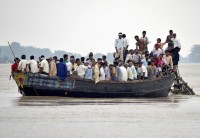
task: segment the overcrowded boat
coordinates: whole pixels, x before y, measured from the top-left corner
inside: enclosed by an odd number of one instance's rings
[[[148,47],[149,41],[146,35],[146,31],[141,32],[143,37],[135,36],[136,44],[136,49],[132,49],[128,50],[129,44],[125,34],[119,33],[117,39],[115,39],[115,52],[113,55],[113,64],[108,64],[105,55],[95,60],[91,51],[88,57],[85,61],[85,57],[75,58],[72,54],[70,57],[66,54],[58,60],[56,56],[46,59],[44,55],[40,56],[38,63],[32,54],[29,61],[26,60],[26,55],[22,55],[20,60],[19,58],[15,58],[15,62],[12,66],[12,76],[18,85],[19,91],[23,96],[56,96],[79,97],[108,98],[133,97],[167,97],[174,83],[175,77],[177,81],[176,88],[181,88],[183,85],[179,83],[177,69],[178,69],[179,53],[181,46],[179,41],[176,37],[176,34],[171,30],[170,30],[166,40],[163,44],[159,37],[153,49],[149,54]],[[164,45],[168,43],[168,47],[164,50]]]

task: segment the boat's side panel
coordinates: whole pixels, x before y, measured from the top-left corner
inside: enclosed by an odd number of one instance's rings
[[[98,93],[114,93],[118,92],[122,93],[126,92],[142,94],[142,93],[146,93],[156,91],[162,91],[162,90],[171,88],[172,82],[173,84],[174,76],[169,76],[171,77],[165,77],[165,78],[153,81],[149,81],[132,83],[108,83],[100,82],[96,84],[95,84],[92,82],[76,81],[75,86],[74,92],[75,91],[93,92],[95,92],[94,91]]]
[[[164,97],[168,96],[169,91],[171,87],[172,83],[174,79],[174,76],[170,76],[159,80],[153,81],[144,82],[130,83],[102,83],[94,84],[94,82],[86,81],[76,81],[74,85],[74,89],[73,90],[69,89],[68,90],[64,89],[57,89],[51,88],[53,89],[47,89],[44,87],[24,86],[23,92],[24,90],[25,95],[30,96],[59,96],[80,97],[104,97],[108,98],[115,97]]]

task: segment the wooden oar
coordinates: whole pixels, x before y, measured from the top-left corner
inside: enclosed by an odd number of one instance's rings
[[[11,46],[8,40],[8,44],[12,53],[14,58],[16,58]]]

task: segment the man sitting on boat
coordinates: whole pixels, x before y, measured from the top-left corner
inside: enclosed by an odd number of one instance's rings
[[[46,60],[44,55],[43,54],[40,58],[41,60],[40,64],[39,73],[45,75],[49,75],[49,64],[47,60]]]
[[[30,60],[26,62],[26,68],[30,67],[30,72],[33,73],[38,73],[39,70],[37,65],[37,61],[35,61],[33,54],[31,57],[30,55]]]
[[[64,62],[63,58],[60,58],[60,61],[57,65],[56,63],[57,71],[57,75],[60,79],[61,80],[65,80],[67,78],[67,74],[68,70],[67,72],[67,67],[65,63]]]
[[[18,65],[20,61],[20,59],[19,58],[15,58],[14,61],[14,62],[11,66],[11,75],[12,75],[16,72],[18,72]]]
[[[26,67],[27,64],[26,55],[22,55],[21,58],[21,59],[18,65],[18,71],[23,72],[27,71],[26,70],[27,65]]]

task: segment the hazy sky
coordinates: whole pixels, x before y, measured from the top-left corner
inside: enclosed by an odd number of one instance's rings
[[[137,35],[141,36],[141,32],[145,29],[151,42],[150,47],[151,50],[156,41],[156,38],[160,37],[163,41],[165,40],[169,30],[172,29],[177,33],[177,37],[180,39],[182,46],[181,55],[187,55],[192,45],[200,43],[200,0],[0,0],[0,45],[7,45],[7,41],[13,42],[14,41],[19,42],[23,45],[31,45],[35,47],[48,48],[52,50],[65,50],[70,52],[79,53],[86,56],[90,51],[103,53],[112,52],[114,51],[114,40],[117,36],[118,32],[122,32],[126,34],[130,42],[130,48],[135,48],[135,43],[134,36]]]

